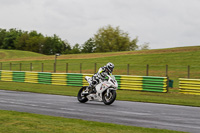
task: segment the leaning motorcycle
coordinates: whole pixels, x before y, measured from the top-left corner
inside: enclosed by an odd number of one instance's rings
[[[88,101],[99,101],[104,102],[105,105],[109,105],[113,103],[115,101],[116,97],[116,91],[118,87],[118,84],[114,76],[112,75],[108,75],[108,79],[105,80],[100,82],[96,87],[93,92],[88,92],[88,86],[85,86],[80,89],[78,93],[77,98],[79,102],[84,103]],[[92,81],[92,78],[88,76],[86,76],[85,79],[90,85]]]

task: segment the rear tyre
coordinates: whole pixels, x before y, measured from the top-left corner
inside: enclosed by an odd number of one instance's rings
[[[117,95],[115,90],[111,90],[109,93],[109,95],[107,95],[107,91],[104,91],[103,94],[102,99],[105,105],[109,105],[113,103],[115,101],[116,97],[116,95]]]
[[[85,86],[81,88],[78,93],[77,98],[79,102],[84,103],[88,101],[88,97],[87,99],[86,95],[83,95],[82,92],[86,90],[85,89],[88,87],[86,86]]]

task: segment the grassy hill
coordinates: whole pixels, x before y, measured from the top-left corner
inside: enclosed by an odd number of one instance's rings
[[[161,49],[138,51],[130,51],[118,52],[102,53],[80,54],[62,55],[57,58],[57,72],[66,72],[66,63],[68,63],[68,72],[75,73],[79,73],[80,71],[83,73],[94,73],[95,67],[94,63],[97,63],[97,68],[104,65],[108,62],[114,62],[115,66],[114,74],[127,75],[127,64],[129,64],[129,75],[139,75],[143,76],[146,75],[146,69],[147,63],[149,66],[149,76],[166,76],[166,65],[168,65],[168,74],[169,78],[175,81],[175,87],[178,87],[178,77],[187,77],[187,69],[190,64],[190,78],[200,78],[200,46],[193,46],[191,47],[183,47],[175,48]],[[41,63],[44,63],[44,71],[49,72],[53,72],[53,65],[55,57],[54,55],[48,56],[35,53],[31,52],[10,50],[12,51],[5,50],[1,50],[0,53],[0,62],[3,62],[3,69],[10,70],[9,65],[11,61],[13,63],[12,70],[19,70],[19,63],[22,63],[22,70],[26,71],[30,70],[30,63],[34,64],[33,65],[33,71],[41,71]],[[7,56],[2,57],[1,53],[6,53]]]
[[[192,52],[199,52],[200,50],[200,46],[191,46],[189,47],[180,47],[176,48],[160,49],[149,50],[131,51],[113,52],[99,53],[81,54],[75,54],[63,55],[58,58],[60,59],[82,59],[101,58],[114,56],[135,55],[142,55],[161,54],[177,53]],[[8,50],[0,49],[0,61],[14,61],[19,60],[21,61],[29,59],[30,60],[49,60],[54,59],[54,55],[49,55],[49,56],[37,53],[27,51],[13,50]],[[38,58],[35,58],[36,57]],[[21,59],[22,58],[24,59]]]
[[[27,51],[15,50],[8,50],[0,49],[0,60],[15,59],[27,58],[28,56],[29,58],[36,57],[42,57],[46,55],[44,55],[32,52]]]

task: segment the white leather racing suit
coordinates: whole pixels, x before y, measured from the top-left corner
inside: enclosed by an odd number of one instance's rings
[[[107,76],[108,75],[112,74],[110,73],[105,69],[107,69],[105,65],[104,67],[99,68],[98,72],[97,73],[93,75],[92,80],[92,84],[90,85],[95,86],[100,83],[100,80],[105,80]]]

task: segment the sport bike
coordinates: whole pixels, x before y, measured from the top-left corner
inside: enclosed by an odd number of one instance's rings
[[[105,105],[109,105],[113,103],[115,101],[116,97],[116,91],[118,87],[118,84],[114,76],[112,75],[108,75],[106,80],[100,80],[100,82],[95,88],[89,89],[88,90],[88,86],[85,86],[80,89],[78,93],[77,98],[79,102],[84,103],[88,101],[94,101],[92,100],[104,102]],[[92,81],[92,78],[88,76],[85,76],[85,79],[90,85]]]

